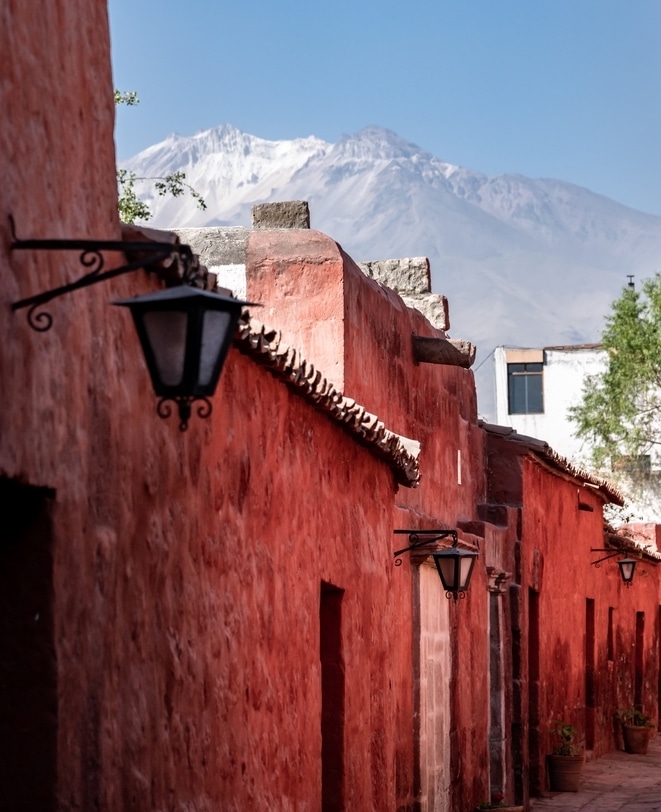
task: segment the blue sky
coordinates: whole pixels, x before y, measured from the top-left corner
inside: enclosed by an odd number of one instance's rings
[[[109,0],[114,79],[118,90],[137,90],[142,102],[137,107],[118,109],[116,136],[118,158],[126,158],[174,132],[187,135],[225,123],[266,139],[288,139],[313,135],[331,142],[371,124],[386,127],[446,161],[489,174],[514,173],[567,180],[639,209],[661,215],[661,0],[334,0],[235,0],[231,3],[220,0]]]

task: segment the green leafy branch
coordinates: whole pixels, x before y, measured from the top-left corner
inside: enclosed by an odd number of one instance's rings
[[[133,224],[138,220],[148,220],[151,216],[151,212],[148,206],[137,195],[135,188],[135,183],[138,179],[134,172],[130,172],[125,169],[117,169],[118,197],[118,208],[120,220],[127,224]]]
[[[153,182],[154,188],[160,196],[166,196],[179,197],[187,193],[191,195],[200,209],[204,211],[207,207],[205,200],[197,190],[185,181],[185,173],[181,171],[174,172],[164,177],[139,177],[133,172],[126,169],[117,169],[118,191],[118,207],[120,219],[127,224],[132,224],[139,220],[147,220],[151,218],[151,211],[148,205],[138,197],[135,187],[136,182],[141,181]]]
[[[149,206],[139,198],[135,188],[136,182],[143,181],[152,182],[155,189],[159,196],[170,196],[177,198],[187,193],[191,195],[200,209],[204,211],[207,207],[205,200],[197,190],[185,181],[186,176],[183,171],[177,171],[162,177],[139,177],[133,172],[126,169],[117,169],[118,197],[118,208],[120,220],[127,224],[133,224],[138,220],[149,220],[152,215]],[[136,91],[121,92],[115,88],[114,99],[116,105],[123,104],[130,106],[134,106],[140,103]]]
[[[201,210],[206,210],[207,206],[201,194],[189,184],[185,182],[185,173],[181,171],[177,171],[168,175],[163,178],[145,178],[142,180],[147,180],[154,181],[154,186],[158,193],[163,196],[169,194],[176,198],[188,192],[195,201]]]
[[[115,105],[124,104],[128,106],[135,106],[140,102],[136,91],[122,92],[116,89],[114,91],[114,101]]]

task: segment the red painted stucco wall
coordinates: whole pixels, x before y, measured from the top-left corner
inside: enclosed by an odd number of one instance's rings
[[[184,489],[176,468],[172,473],[181,493],[168,497],[168,512],[177,516],[157,583],[136,584],[138,594],[169,594],[168,606],[145,607],[144,637],[157,621],[159,633],[144,671],[161,677],[147,706],[152,718],[153,737],[144,774],[149,775],[165,756],[157,799],[162,803],[174,789],[179,801],[208,799],[209,808],[319,808],[321,796],[319,606],[322,581],[342,590],[342,649],[346,681],[345,720],[346,808],[389,808],[394,804],[394,721],[389,711],[400,688],[391,677],[395,620],[389,602],[389,524],[378,508],[393,490],[390,470],[250,361],[232,352],[214,408],[213,426],[195,428],[195,477]],[[161,495],[157,492],[149,536],[161,537]],[[333,494],[366,489],[370,500],[338,500]],[[154,560],[142,566],[142,578],[154,578]],[[191,505],[195,505],[196,518],[191,528]],[[254,402],[258,391],[263,408]],[[162,459],[157,470],[167,470]]]
[[[187,434],[159,418],[128,315],[109,306],[110,301],[160,286],[142,272],[60,298],[47,307],[54,320],[51,331],[39,335],[28,328],[24,312],[11,313],[10,303],[77,278],[82,273],[76,255],[10,251],[9,213],[21,238],[119,239],[112,130],[114,113],[105,2],[57,0],[40,9],[7,1],[2,3],[3,118],[0,128],[3,182],[0,188],[2,300],[0,375],[6,390],[0,417],[0,476],[3,494],[46,488],[49,567],[20,611],[34,619],[52,617],[50,635],[56,740],[52,753],[55,784],[41,808],[169,809],[319,808],[321,795],[320,602],[323,583],[341,590],[341,650],[344,673],[345,805],[354,809],[394,809],[397,793],[410,793],[410,773],[397,778],[398,765],[410,766],[411,738],[396,727],[411,700],[410,651],[404,649],[398,628],[409,621],[393,600],[392,531],[393,474],[388,466],[253,361],[232,350],[209,422],[193,420]],[[32,517],[3,502],[12,516],[12,541],[29,542]],[[24,579],[26,562],[7,553],[11,578]],[[123,258],[108,256],[110,268]]]
[[[192,425],[186,436],[155,417],[138,363],[130,379],[134,405],[122,414],[117,404],[105,419],[117,427],[103,442],[104,464],[89,473],[85,501],[57,486],[53,519],[56,634],[58,669],[60,759],[58,793],[70,806],[157,809],[173,804],[213,808],[319,808],[321,764],[319,634],[320,593],[322,581],[343,590],[341,636],[345,678],[346,808],[394,808],[396,720],[391,712],[407,683],[395,679],[398,621],[391,602],[390,516],[381,509],[393,493],[391,470],[253,362],[232,351],[211,422]],[[369,498],[337,499],[341,492],[364,493]],[[66,476],[78,480],[83,472],[69,464]],[[264,408],[254,407],[256,391]]]
[[[542,748],[548,753],[551,745],[550,727],[557,718],[576,725],[583,742],[598,756],[613,748],[618,742],[615,716],[618,709],[636,704],[635,683],[636,614],[644,613],[642,689],[643,706],[654,718],[658,719],[658,566],[648,561],[640,561],[633,584],[629,588],[622,583],[615,558],[605,561],[597,568],[590,564],[609,553],[590,551],[605,547],[601,506],[603,500],[590,488],[577,488],[576,483],[553,477],[529,459],[524,464],[525,509],[523,513],[522,544],[523,586],[539,594],[539,735]],[[594,632],[588,633],[587,622],[594,625]],[[586,733],[590,724],[594,726],[593,735]],[[594,620],[587,621],[590,612]]]
[[[521,757],[526,780],[536,770],[541,786],[553,719],[572,721],[598,756],[618,742],[613,713],[642,695],[646,709],[658,717],[658,572],[653,563],[641,564],[632,589],[622,587],[614,561],[593,569],[591,548],[604,546],[600,495],[520,454],[487,447],[477,419],[474,379],[470,370],[413,362],[411,335],[442,336],[396,295],[366,277],[332,239],[313,231],[253,231],[247,251],[248,298],[265,303],[256,314],[343,390],[395,431],[420,443],[420,488],[397,487],[389,465],[251,358],[231,350],[209,422],[194,419],[186,435],[154,415],[155,403],[128,315],[109,306],[110,301],[160,287],[160,281],[142,272],[63,297],[47,307],[55,321],[49,333],[34,333],[10,303],[80,276],[77,256],[11,251],[8,217],[14,215],[18,237],[119,238],[112,131],[114,115],[106,7],[101,0],[55,0],[43,9],[0,0],[3,119],[0,123],[0,210],[2,301],[0,372],[5,394],[0,412],[0,494],[12,541],[0,551],[7,590],[22,625],[40,645],[53,743],[45,808],[195,809],[320,808],[324,772],[341,766],[345,809],[411,811],[426,806],[419,783],[420,646],[419,561],[405,555],[401,567],[394,567],[395,529],[458,528],[462,544],[481,546],[468,599],[454,603],[430,592],[442,606],[438,629],[450,628],[449,641],[435,656],[450,664],[451,680],[431,687],[430,707],[449,707],[449,734],[437,759],[449,761],[449,807],[468,810],[489,793],[489,690],[494,658],[488,647],[495,600],[512,623],[503,638],[503,679],[518,668],[518,682],[503,690],[513,728],[535,747]],[[494,599],[494,573],[509,574],[512,584]],[[590,611],[594,630],[587,669],[586,620]],[[27,572],[32,544],[44,563]],[[19,779],[5,765],[2,784]],[[539,623],[531,636],[531,600]],[[539,679],[529,679],[533,656]],[[504,757],[512,774],[512,747]]]
[[[302,349],[304,356],[347,395],[378,416],[391,430],[421,442],[422,487],[398,494],[398,504],[441,519],[449,526],[475,518],[484,490],[483,438],[477,426],[477,403],[473,372],[456,367],[414,362],[411,335],[442,336],[418,311],[407,307],[397,294],[367,277],[331,238],[313,230],[257,229],[249,234],[246,254],[247,298],[264,304],[258,315],[267,323],[276,324],[286,342]]]
[[[456,528],[477,519],[477,506],[484,501],[483,436],[477,425],[476,395],[472,371],[449,366],[416,363],[413,357],[412,334],[443,337],[419,312],[407,307],[398,295],[368,278],[331,238],[309,230],[256,230],[248,236],[246,268],[248,298],[266,304],[260,317],[275,319],[285,341],[297,347],[351,397],[379,416],[391,430],[420,442],[421,483],[418,489],[399,488],[394,497],[393,529]],[[452,684],[437,686],[438,702],[449,692],[451,710],[450,737],[440,757],[450,761],[452,808],[468,808],[480,798],[488,797],[488,646],[484,639],[488,621],[488,597],[484,555],[476,564],[469,600],[443,607],[450,615],[452,645],[444,656],[452,661]],[[397,708],[401,760],[398,764],[398,808],[409,809],[411,791],[420,802],[415,766],[415,716],[425,710],[416,707],[416,684],[410,699]],[[396,571],[393,597],[399,618],[417,617],[410,558]],[[403,673],[415,668],[410,653],[418,644],[415,618],[397,629]],[[461,532],[463,540],[472,545],[480,538]],[[405,546],[393,537],[393,549]]]
[[[524,785],[534,795],[548,788],[545,760],[554,743],[552,728],[557,720],[575,725],[578,745],[593,758],[621,745],[617,710],[641,702],[654,719],[658,719],[658,618],[659,570],[654,561],[642,560],[631,588],[623,585],[615,557],[597,567],[591,564],[609,553],[599,551],[606,546],[602,508],[606,500],[599,490],[523,451],[520,444],[492,436],[489,441],[489,499],[519,510],[508,521],[514,533],[514,578],[510,593],[513,608],[512,645],[515,652],[515,692],[519,697]]]
[[[524,799],[547,789],[546,755],[552,751],[554,741],[552,730],[556,720],[575,725],[578,745],[591,757],[598,757],[622,743],[617,710],[639,704],[657,721],[659,660],[658,637],[659,570],[657,562],[642,555],[631,587],[622,584],[615,556],[596,567],[591,564],[608,555],[602,512],[608,493],[553,461],[551,465],[526,447],[525,440],[507,439],[507,432],[486,428],[488,498],[492,520],[507,528],[508,544],[494,551],[502,569],[509,569],[513,576],[506,596],[511,616],[511,637],[504,644],[511,647],[513,757],[518,760]]]

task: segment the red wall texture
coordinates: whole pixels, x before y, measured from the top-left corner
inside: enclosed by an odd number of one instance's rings
[[[345,800],[348,808],[388,808],[394,799],[394,719],[388,711],[402,687],[387,676],[394,657],[393,616],[388,599],[391,577],[388,518],[378,508],[393,490],[390,471],[336,427],[250,361],[233,353],[223,379],[221,398],[216,398],[213,427],[192,429],[206,437],[197,466],[199,479],[167,502],[178,518],[158,583],[136,584],[138,594],[168,596],[167,603],[148,608],[141,638],[148,638],[155,624],[159,632],[145,666],[146,673],[160,674],[162,682],[144,707],[151,712],[154,734],[144,775],[160,774],[157,801],[162,804],[172,792],[180,802],[208,797],[209,808],[320,808],[321,736],[320,610],[323,583],[340,590],[339,631],[344,684]],[[368,501],[337,500],[336,492],[364,490],[372,496]],[[148,524],[159,522],[161,493]],[[374,746],[371,726],[380,731],[383,746]],[[154,573],[154,562],[145,561],[141,571]],[[188,521],[192,503],[196,506],[195,522]]]
[[[0,416],[0,506],[4,524],[0,556],[0,786],[13,809],[255,809],[396,810],[469,809],[502,785],[509,800],[526,795],[528,776],[542,783],[541,759],[548,747],[548,726],[558,715],[575,723],[598,755],[615,744],[611,712],[642,697],[656,715],[658,574],[650,561],[630,591],[620,587],[613,562],[590,568],[590,546],[603,546],[600,497],[582,483],[487,441],[478,423],[473,375],[468,369],[414,362],[411,335],[444,337],[396,295],[365,276],[336,243],[316,231],[254,230],[247,240],[248,297],[265,305],[258,318],[283,333],[276,355],[291,347],[394,432],[420,442],[420,486],[406,487],[391,454],[352,426],[346,410],[332,415],[300,386],[250,344],[257,331],[231,349],[209,421],[193,418],[187,434],[160,420],[128,314],[110,307],[110,301],[161,287],[159,278],[140,272],[60,298],[47,307],[55,319],[51,331],[36,334],[10,303],[81,276],[77,255],[11,250],[10,213],[20,238],[118,239],[107,11],[103,0],[54,0],[36,14],[32,5],[0,0],[3,119],[0,125],[3,182],[0,186],[0,268],[4,316],[0,321],[0,373],[5,395]],[[407,542],[393,530],[458,527],[461,545],[480,549],[468,599],[448,602],[418,556],[404,555],[396,568],[392,552]],[[502,718],[495,719],[490,695],[504,697]],[[502,747],[489,745],[497,723],[504,729]]]
[[[53,329],[41,335],[30,330],[22,312],[9,314],[10,302],[75,279],[81,272],[76,256],[10,251],[10,230],[4,226],[2,266],[4,307],[0,378],[11,383],[1,418],[0,487],[10,543],[3,549],[4,597],[24,626],[46,627],[25,641],[6,624],[22,669],[28,670],[37,645],[44,661],[35,691],[50,697],[31,733],[17,749],[11,705],[27,700],[19,675],[4,694],[3,783],[15,806],[50,808],[183,808],[320,807],[322,790],[322,729],[329,747],[325,770],[343,769],[344,806],[354,809],[410,808],[414,801],[414,775],[411,598],[408,564],[396,571],[392,561],[395,488],[390,468],[252,360],[231,352],[209,423],[193,422],[186,436],[154,416],[154,402],[127,314],[109,308],[109,302],[159,285],[141,272],[52,302]],[[2,131],[3,163],[9,171],[1,192],[3,216],[14,215],[19,238],[118,238],[112,139],[113,113],[105,6],[61,1],[41,20],[5,1],[2,11],[23,51],[7,41],[3,61],[11,94]],[[35,781],[34,762],[20,763],[47,727],[50,742]],[[362,361],[367,370],[388,360],[382,351]],[[35,572],[28,564],[43,548],[44,566]],[[31,790],[46,775],[46,794],[36,799]]]
[[[656,563],[640,561],[632,586],[626,587],[621,580],[616,558],[605,561],[597,568],[590,563],[609,554],[590,550],[605,547],[601,509],[602,500],[589,488],[578,489],[575,484],[561,479],[549,488],[549,474],[531,461],[525,461],[524,488],[528,495],[523,513],[522,550],[523,586],[537,596],[539,623],[539,651],[530,655],[539,662],[539,739],[546,753],[551,741],[549,729],[557,718],[576,725],[587,749],[599,756],[617,744],[615,717],[618,709],[641,703],[654,718],[658,719],[658,587]],[[642,683],[636,696],[635,677],[637,669]],[[636,666],[636,646],[642,646],[640,664]],[[637,642],[636,624],[645,624]]]
[[[608,555],[602,510],[606,498],[603,489],[536,453],[487,430],[490,501],[518,507],[519,516],[510,515],[509,525],[515,532],[514,580],[510,592],[512,617],[513,680],[515,687],[512,716],[521,720],[513,738],[521,737],[521,768],[525,793],[538,794],[548,787],[544,760],[554,745],[552,729],[557,720],[576,726],[578,744],[591,755],[599,756],[621,744],[617,713],[622,708],[641,705],[654,719],[658,719],[659,650],[658,645],[658,563],[653,556],[642,556],[632,586],[626,587],[621,580],[615,557],[594,568],[591,563]]]
[[[248,299],[265,302],[265,316],[275,318],[285,340],[298,348],[351,397],[379,416],[391,430],[421,442],[421,486],[413,490],[400,488],[395,495],[394,528],[417,529],[458,526],[476,519],[477,505],[484,500],[483,436],[477,425],[476,393],[472,372],[457,367],[413,362],[412,335],[443,336],[419,312],[406,307],[398,295],[367,277],[332,239],[311,230],[255,230],[248,237],[246,269]],[[486,575],[482,558],[475,569],[470,605],[448,603],[453,648],[444,655],[453,659],[452,685],[438,685],[438,702],[443,694],[451,695],[451,734],[442,757],[451,762],[451,784],[447,791],[455,808],[470,807],[474,797],[488,797],[488,716],[483,699],[488,691],[488,651],[484,637],[487,622]],[[407,558],[396,576],[398,617],[410,617],[417,599],[410,591],[415,578]],[[417,650],[419,630],[405,622],[398,630],[403,660],[409,661],[411,648]],[[414,703],[403,706],[399,730],[411,730],[417,710]],[[466,535],[469,544],[480,540]]]
[[[302,349],[304,356],[343,391],[381,419],[393,431],[421,442],[425,459],[421,488],[398,494],[397,504],[438,516],[453,527],[457,521],[473,519],[483,491],[482,438],[477,425],[476,393],[472,371],[456,367],[414,362],[411,335],[442,336],[418,311],[406,307],[397,294],[367,277],[331,238],[312,230],[255,229],[248,237],[246,266],[248,299],[266,304],[257,317],[278,327],[287,343]]]

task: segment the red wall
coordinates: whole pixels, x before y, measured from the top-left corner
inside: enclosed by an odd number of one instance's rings
[[[486,426],[488,488],[491,520],[508,527],[507,546],[494,548],[493,562],[500,561],[500,567],[513,573],[512,581],[506,598],[511,619],[510,640],[513,693],[511,711],[513,757],[518,758],[523,796],[541,794],[547,787],[545,760],[553,747],[552,727],[557,720],[575,725],[579,747],[597,757],[621,744],[616,711],[640,702],[653,717],[658,719],[658,676],[659,672],[658,627],[658,567],[653,561],[641,559],[631,588],[621,582],[616,556],[597,567],[591,565],[607,555],[602,508],[606,498],[600,490],[555,462],[551,464],[525,445],[525,438],[507,438],[505,431]],[[644,613],[644,633],[635,633],[641,626]]]
[[[569,482],[517,455],[492,454],[487,472],[471,371],[413,362],[411,335],[441,335],[396,296],[366,277],[330,238],[313,231],[253,231],[247,249],[248,297],[266,305],[257,315],[341,388],[396,432],[421,442],[419,489],[396,487],[389,465],[250,358],[231,350],[209,421],[193,418],[187,434],[159,419],[129,315],[110,307],[110,301],[161,286],[143,271],[52,302],[53,329],[36,334],[10,303],[79,277],[77,255],[10,251],[9,214],[14,215],[18,237],[119,238],[112,129],[114,116],[106,6],[102,0],[53,0],[35,16],[33,6],[0,0],[4,116],[0,125],[0,154],[5,172],[0,190],[0,263],[4,317],[0,321],[0,376],[6,391],[0,418],[0,500],[10,543],[0,549],[0,610],[14,613],[1,629],[47,702],[30,717],[40,742],[46,729],[50,744],[39,751],[49,796],[38,798],[42,809],[209,807],[215,809],[320,808],[324,775],[342,769],[346,809],[412,810],[419,807],[417,732],[420,624],[415,561],[393,564],[394,529],[459,528],[462,544],[482,545],[468,600],[442,604],[452,641],[438,656],[452,661],[451,683],[435,685],[439,708],[450,697],[449,739],[439,758],[450,760],[450,807],[464,810],[487,798],[489,787],[489,603],[487,560],[514,574],[515,583],[502,605],[515,608],[506,664],[520,663],[520,680],[507,701],[522,709],[521,740],[529,733],[530,594],[538,594],[540,677],[532,727],[540,743],[525,764],[539,771],[553,718],[574,722],[583,734],[593,724],[596,755],[614,744],[613,711],[635,699],[637,677],[646,708],[656,715],[658,593],[653,565],[642,566],[630,591],[620,585],[614,561],[594,570],[590,548],[603,546],[599,496],[583,489]],[[3,790],[35,808],[13,749],[10,712],[0,733]],[[586,695],[586,599],[594,600],[594,679]],[[6,712],[27,700],[17,679],[0,700]],[[636,613],[644,612],[645,626],[638,666],[630,655],[636,646]],[[614,607],[612,652],[607,641],[609,607]]]
[[[102,402],[93,413],[100,434],[94,450],[102,465],[61,464],[67,480],[85,491],[82,499],[64,482],[54,482],[54,581],[59,705],[59,794],[73,804],[111,808],[161,808],[170,799],[236,809],[320,806],[320,589],[323,581],[342,590],[341,640],[346,696],[344,712],[346,808],[390,809],[395,807],[396,718],[391,709],[407,705],[411,679],[401,674],[398,621],[392,600],[391,518],[382,506],[392,500],[393,478],[388,467],[252,361],[232,351],[209,423],[194,421],[186,435],[156,417],[140,363],[131,363],[124,387],[131,397]],[[126,327],[122,314],[117,314],[112,331]],[[93,375],[88,385],[103,388],[103,381]],[[400,742],[410,753],[411,741]]]
[[[472,514],[480,480],[471,474],[475,397],[471,373],[413,365],[409,335],[430,328],[391,294],[363,277],[331,240],[314,232],[281,235],[265,247],[267,287],[256,298],[270,304],[260,316],[286,331],[295,322],[311,340],[304,354],[372,410],[383,409],[385,423],[424,442],[425,483],[413,498],[395,486],[390,468],[253,361],[231,352],[209,423],[193,420],[187,434],[159,420],[128,315],[110,307],[109,302],[159,286],[143,272],[75,293],[50,304],[54,328],[41,335],[30,330],[22,313],[9,315],[10,302],[78,278],[82,270],[75,255],[11,252],[6,228],[1,268],[7,317],[1,322],[0,378],[12,385],[1,419],[0,479],[4,490],[48,488],[48,555],[53,559],[35,588],[52,621],[49,687],[56,699],[54,752],[58,804],[85,808],[166,807],[172,799],[235,808],[319,805],[321,766],[320,606],[322,583],[341,589],[341,643],[328,639],[323,645],[341,651],[344,670],[345,799],[347,808],[407,809],[415,802],[412,597],[409,564],[397,571],[393,564],[394,526],[455,525]],[[0,191],[3,212],[14,215],[20,238],[118,238],[112,129],[113,109],[105,5],[59,0],[40,21],[7,5],[15,39],[4,50],[13,97],[0,132],[7,182]],[[468,681],[459,673],[454,727],[468,726],[479,738]],[[456,660],[471,669],[480,647],[468,645]],[[25,577],[18,560],[11,560],[11,578]],[[15,524],[28,527],[31,518],[16,511]],[[462,485],[458,483],[458,449],[463,450]],[[471,768],[472,754],[452,756]],[[40,616],[28,602],[19,611]],[[122,259],[108,256],[109,268]]]
[[[224,808],[320,807],[320,719],[319,608],[321,581],[343,590],[341,635],[346,685],[345,726],[346,808],[386,808],[394,806],[394,720],[388,711],[401,688],[389,675],[394,656],[392,629],[395,623],[389,603],[391,583],[388,521],[378,507],[392,492],[392,473],[332,424],[250,361],[233,353],[216,399],[213,430],[195,429],[207,435],[199,450],[199,478],[171,504],[180,517],[171,564],[162,566],[161,591],[168,594],[170,572],[179,586],[167,612],[155,606],[152,615],[160,615],[163,639],[146,665],[147,672],[162,673],[163,682],[154,693],[172,707],[172,729],[152,742],[150,772],[165,755],[160,802],[165,800],[174,780],[179,799],[205,797]],[[368,489],[371,500],[339,500],[337,492],[357,492]],[[154,701],[152,711],[158,733],[161,708]],[[192,503],[196,505],[196,527],[188,528]],[[173,674],[163,665],[163,654],[169,655]],[[154,586],[146,583],[139,593],[148,595]],[[255,406],[257,392],[264,407]],[[159,509],[150,521],[159,521]],[[145,621],[145,636],[152,624]]]
[[[333,240],[312,230],[254,230],[247,239],[247,298],[266,304],[259,317],[276,323],[286,342],[303,349],[303,355],[392,430],[420,442],[421,483],[418,489],[399,488],[394,497],[393,528],[455,528],[476,518],[477,505],[484,501],[483,436],[477,425],[476,395],[472,371],[454,367],[414,363],[411,335],[441,336],[419,312],[406,307],[399,296],[365,276]],[[484,556],[477,560],[469,601],[448,605],[455,649],[445,653],[453,662],[453,685],[437,687],[440,693],[450,691],[452,714],[450,739],[442,757],[452,760],[452,802],[455,808],[469,807],[488,795],[488,706],[487,702],[488,648],[485,639],[488,605]],[[414,666],[410,652],[416,648],[416,608],[408,555],[395,575],[393,599],[400,622],[397,633],[402,669],[402,685],[409,684],[406,675]],[[397,708],[397,728],[402,739],[400,753],[410,752],[416,710],[413,696]],[[398,800],[404,810],[411,790],[415,795],[413,754],[398,766]],[[473,544],[480,539],[467,535],[464,540]],[[406,545],[392,538],[393,549]]]
[[[400,634],[399,600],[393,600],[392,529],[393,476],[388,466],[250,359],[231,351],[209,422],[194,419],[186,435],[159,419],[129,315],[109,306],[112,300],[158,287],[144,272],[69,295],[50,304],[54,327],[41,335],[29,329],[23,312],[11,314],[9,303],[77,278],[82,272],[76,255],[9,251],[8,214],[14,215],[19,238],[119,238],[112,131],[114,112],[105,1],[54,0],[36,16],[31,4],[2,3],[4,24],[0,29],[5,111],[0,129],[3,181],[0,191],[1,262],[4,318],[0,319],[0,375],[7,392],[0,415],[0,491],[11,522],[12,550],[3,553],[4,577],[16,584],[31,583],[35,591],[13,590],[22,627],[49,619],[42,646],[47,662],[40,679],[56,703],[44,711],[52,717],[55,742],[48,752],[51,798],[39,799],[39,808],[169,808],[173,803],[229,809],[319,807],[321,798],[320,605],[322,581],[341,590],[341,641],[325,643],[341,652],[344,671],[345,807],[391,809],[411,794],[411,734],[397,725],[410,711],[411,681],[410,654]],[[15,492],[44,497],[43,532],[34,533],[30,499],[11,500]],[[32,545],[48,547],[38,576],[27,573]],[[5,769],[3,791],[24,778]],[[108,267],[122,261],[112,254]]]
[[[450,366],[414,363],[411,338],[412,334],[441,336],[419,312],[406,307],[398,295],[366,277],[332,239],[312,230],[257,230],[250,233],[247,251],[247,298],[265,305],[256,315],[268,324],[271,319],[287,343],[302,349],[304,356],[350,397],[378,416],[391,430],[421,442],[421,488],[399,492],[395,504],[434,517],[449,526],[475,518],[484,490],[483,437],[477,426],[476,393],[472,371]]]
[[[644,634],[640,639],[642,661],[640,694],[646,710],[656,719],[658,702],[658,572],[655,564],[643,561],[638,566],[632,587],[622,584],[615,558],[605,561],[597,568],[590,563],[609,554],[595,550],[605,547],[601,499],[592,488],[579,488],[576,483],[553,475],[527,458],[523,465],[524,504],[522,530],[521,563],[524,604],[532,592],[537,594],[539,617],[539,698],[537,712],[531,713],[531,727],[537,727],[540,751],[531,753],[531,770],[552,748],[551,728],[555,720],[570,722],[576,727],[582,745],[599,757],[618,743],[615,716],[618,708],[634,705],[636,698],[634,690],[637,613],[644,613]],[[533,633],[530,640],[532,657],[535,650]],[[609,607],[612,638],[609,644]]]

